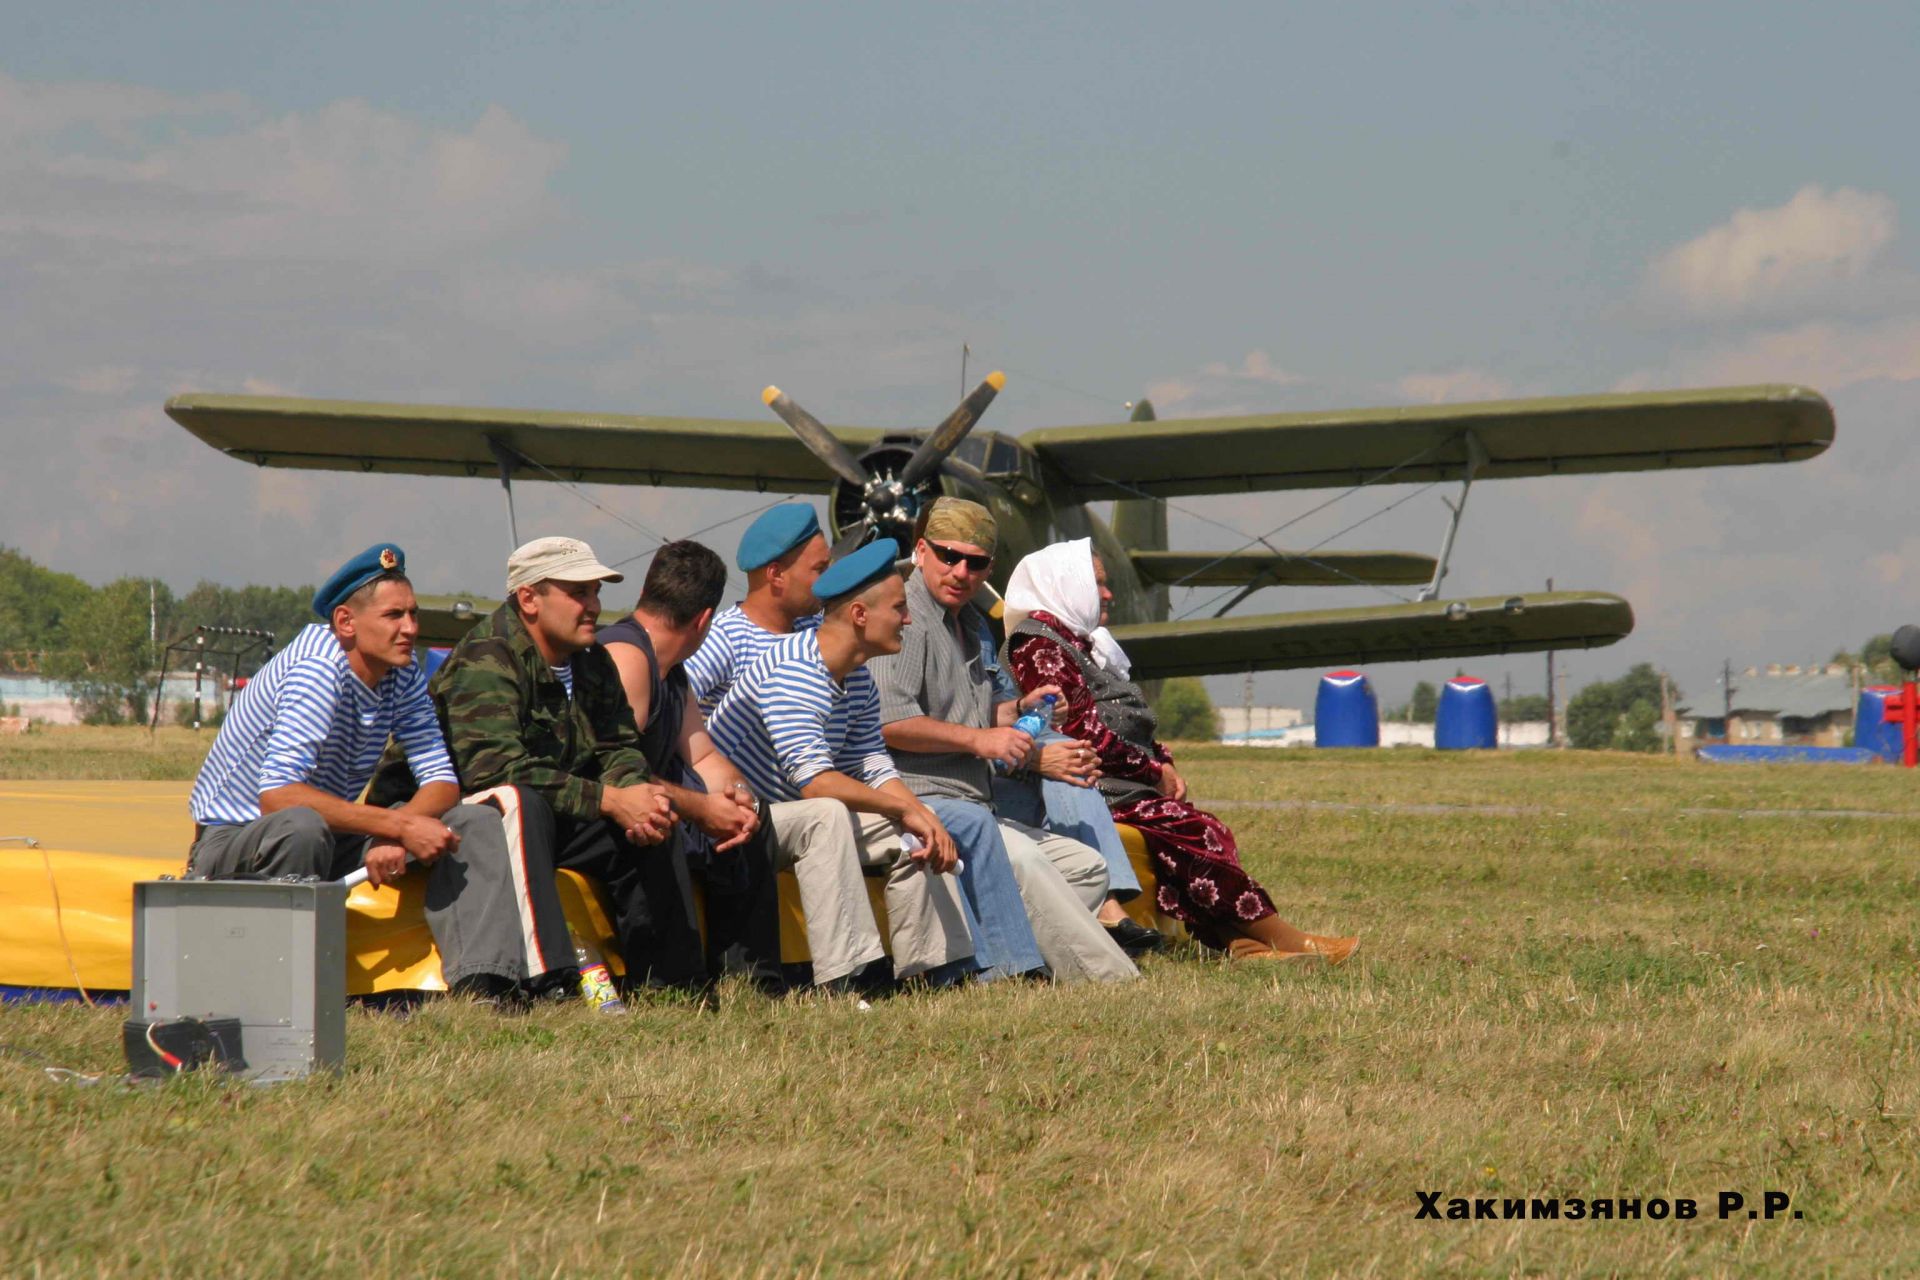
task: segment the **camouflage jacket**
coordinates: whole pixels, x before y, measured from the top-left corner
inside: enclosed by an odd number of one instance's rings
[[[599,817],[603,786],[627,786],[650,778],[633,715],[611,657],[597,643],[572,658],[574,696],[572,701],[508,603],[477,624],[454,649],[428,687],[465,795],[507,783],[525,786],[542,795],[557,815],[585,822]],[[412,781],[389,774],[392,766],[405,771],[405,759],[393,760],[391,750],[376,778],[371,801]]]

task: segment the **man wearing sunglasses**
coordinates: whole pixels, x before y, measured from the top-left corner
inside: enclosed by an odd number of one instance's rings
[[[984,936],[982,951],[996,958],[1034,944],[1056,980],[1119,980],[1138,976],[1135,967],[1093,915],[1109,891],[1106,861],[1096,849],[1036,827],[998,819],[992,804],[993,765],[1024,768],[1035,755],[1033,739],[1013,725],[1020,713],[1041,700],[1046,688],[1017,699],[998,699],[979,637],[987,622],[971,604],[992,564],[998,526],[985,506],[945,496],[932,503],[914,548],[915,573],[907,583],[909,623],[900,652],[869,663],[880,692],[883,735],[904,782],[941,818],[971,866],[970,845],[1004,852],[1013,869],[1019,897],[1011,903],[961,879]]]

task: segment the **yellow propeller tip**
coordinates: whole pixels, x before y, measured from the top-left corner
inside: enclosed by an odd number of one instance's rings
[[[993,371],[984,380],[997,392],[1003,389],[1006,381],[1004,373],[1000,371]]]
[[[773,385],[769,385],[763,390],[762,397],[763,403],[769,406],[783,394],[778,387]]]

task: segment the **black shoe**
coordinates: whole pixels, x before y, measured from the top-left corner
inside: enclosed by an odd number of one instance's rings
[[[454,983],[449,989],[449,995],[472,1000],[475,1004],[490,1008],[500,1014],[514,1014],[526,1011],[529,1003],[518,982],[500,975],[483,973],[468,974]]]
[[[569,966],[561,969],[551,970],[537,978],[526,983],[522,988],[525,999],[532,1005],[540,1006],[572,1002],[581,996],[581,976],[578,968]]]
[[[1115,924],[1104,926],[1109,935],[1129,957],[1137,957],[1162,951],[1166,944],[1165,936],[1157,930],[1143,926],[1129,918]]]

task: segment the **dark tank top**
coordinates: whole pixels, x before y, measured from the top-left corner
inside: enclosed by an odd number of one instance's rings
[[[679,782],[683,777],[696,776],[680,757],[678,746],[679,729],[684,720],[686,701],[690,695],[689,680],[679,664],[663,675],[648,631],[629,614],[618,621],[598,628],[596,638],[603,645],[620,643],[634,645],[646,655],[652,675],[647,724],[640,726],[641,748],[654,775]]]

